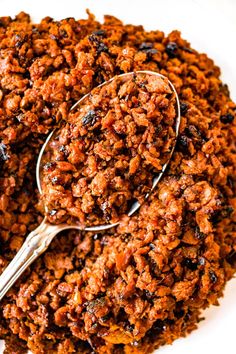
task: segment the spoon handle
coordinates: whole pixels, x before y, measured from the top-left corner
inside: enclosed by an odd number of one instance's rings
[[[60,230],[61,232],[59,225],[51,225],[47,223],[44,219],[40,225],[28,235],[25,241],[20,249],[16,255],[7,267],[3,272],[0,277],[0,301],[11,287],[25,270],[28,266],[46,250],[54,237]]]

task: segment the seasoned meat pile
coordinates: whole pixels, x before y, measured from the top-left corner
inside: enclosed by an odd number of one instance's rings
[[[178,118],[176,96],[169,84],[167,79],[156,75],[138,72],[127,76],[116,77],[111,81],[93,90],[69,115],[66,121],[54,135],[50,141],[45,153],[41,176],[42,182],[43,198],[42,202],[45,204],[49,221],[58,223],[66,221],[70,223],[79,223],[83,226],[88,226],[119,221],[122,214],[128,214],[132,204],[136,199],[141,203],[145,200],[145,196],[150,193],[154,177],[160,173],[165,163],[169,162],[176,139],[176,133]]]
[[[6,340],[5,354],[22,354],[29,349],[35,354],[94,353],[103,354],[145,354],[192,331],[201,319],[201,310],[211,304],[217,305],[226,283],[234,274],[236,267],[235,189],[236,179],[236,131],[235,104],[231,101],[227,87],[220,80],[220,70],[211,59],[195,50],[175,31],[166,36],[159,30],[148,32],[141,26],[125,25],[113,16],[105,16],[104,23],[98,23],[90,13],[87,20],[64,19],[58,22],[48,17],[34,25],[27,14],[21,12],[15,19],[0,17],[0,248],[0,272],[4,269],[19,249],[28,233],[43,220],[44,210],[35,182],[35,167],[38,153],[48,133],[62,121],[66,121],[78,113],[68,114],[73,104],[99,84],[121,73],[142,70],[152,70],[167,76],[176,88],[180,99],[182,119],[177,144],[168,169],[155,191],[134,216],[122,218],[121,224],[109,231],[96,234],[70,230],[57,236],[46,253],[30,266],[0,303],[0,337]],[[89,127],[85,125],[85,130],[92,134]]]

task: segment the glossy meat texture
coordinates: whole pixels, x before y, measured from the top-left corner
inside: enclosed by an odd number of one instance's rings
[[[126,76],[117,76],[111,81],[100,87],[96,88],[75,108],[68,115],[67,119],[61,123],[61,127],[54,134],[47,147],[42,160],[41,177],[43,194],[42,199],[47,211],[47,217],[50,222],[57,223],[65,222],[72,223],[79,223],[82,227],[116,222],[129,212],[132,205],[135,201],[144,202],[145,196],[151,192],[154,179],[162,171],[163,167],[170,159],[176,140],[177,119],[178,117],[176,97],[166,78],[145,73],[136,73]]]
[[[93,88],[117,74],[138,70],[154,70],[167,76],[175,85],[181,101],[182,120],[178,142],[168,170],[155,192],[134,217],[124,217],[119,227],[101,234],[93,234],[76,231],[64,232],[57,236],[46,253],[30,266],[0,304],[0,336],[6,340],[5,354],[23,353],[30,349],[34,354],[101,353],[151,353],[154,349],[185,335],[196,328],[201,316],[201,310],[211,304],[217,304],[226,283],[233,275],[236,265],[235,200],[235,141],[236,131],[235,104],[231,101],[227,87],[219,78],[220,70],[208,56],[195,52],[176,30],[166,36],[159,30],[147,32],[140,26],[126,25],[111,16],[106,16],[102,25],[91,15],[85,20],[66,19],[59,22],[47,17],[39,24],[32,24],[28,15],[21,13],[13,21],[10,17],[0,18],[0,263],[0,270],[4,269],[19,249],[27,234],[41,222],[44,212],[35,183],[35,166],[38,153],[47,135],[62,119],[67,119],[70,106]]]

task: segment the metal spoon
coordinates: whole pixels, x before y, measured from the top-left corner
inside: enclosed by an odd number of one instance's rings
[[[81,230],[81,227],[75,224],[73,225],[63,224],[55,225],[48,223],[45,217],[41,224],[33,231],[29,234],[19,251],[4,271],[0,277],[0,301],[29,265],[43,253],[48,247],[55,236],[61,231],[71,229],[77,229]],[[36,179],[39,192],[42,193],[42,190],[40,178],[40,172],[42,157],[45,149],[54,132],[53,130],[47,138],[39,154],[36,169]],[[172,83],[168,80],[170,86],[175,95],[176,99],[177,114],[175,131],[176,135],[175,143],[176,141],[178,136],[181,117],[180,112],[180,105],[177,93]],[[155,188],[162,177],[169,163],[175,148],[175,144],[174,144],[170,154],[169,160],[164,164],[160,173],[154,177],[151,191]],[[119,221],[117,223],[102,225],[87,227],[82,230],[89,231],[98,232],[106,230],[118,225]],[[127,214],[131,216],[140,208],[140,204],[136,200]],[[137,71],[136,74],[141,73],[151,75],[155,75],[166,79],[166,77],[158,73],[150,71]],[[81,98],[75,105],[70,108],[74,110],[82,101],[88,97],[89,93]],[[134,75],[134,72],[119,75],[119,77],[124,77]],[[109,80],[98,86],[101,87],[111,82],[114,78]],[[149,192],[144,198],[148,198]]]

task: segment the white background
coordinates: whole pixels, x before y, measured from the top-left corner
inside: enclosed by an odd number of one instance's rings
[[[206,52],[221,67],[223,81],[229,85],[232,98],[236,101],[236,0],[38,0],[0,0],[0,16],[13,16],[23,10],[31,15],[34,21],[39,21],[42,17],[49,16],[59,19],[66,17],[82,18],[86,16],[84,9],[88,8],[102,21],[102,14],[113,14],[127,23],[142,24],[148,29],[159,29],[167,33],[174,29],[181,30],[183,37],[190,41],[193,47],[199,51]],[[224,298],[220,300],[221,307],[212,307],[203,313],[207,320],[200,323],[199,328],[186,338],[175,341],[172,346],[166,346],[158,350],[158,354],[204,354],[208,353],[221,354],[236,354],[235,338],[236,334],[236,279],[232,279],[227,285]],[[0,354],[4,351],[0,341]]]

